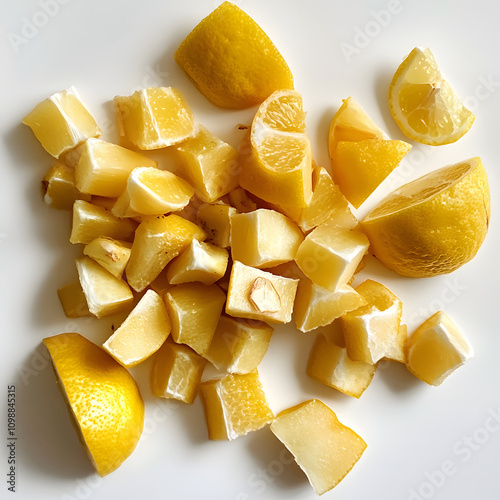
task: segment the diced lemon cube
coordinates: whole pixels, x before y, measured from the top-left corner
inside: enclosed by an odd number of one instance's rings
[[[405,362],[404,347],[406,340],[403,329],[401,329],[402,305],[401,300],[382,284],[372,280],[367,280],[356,287],[356,291],[366,299],[367,304],[342,316],[341,321],[349,357],[353,360],[374,364],[383,358],[401,362]]]
[[[107,209],[82,200],[76,200],[73,206],[73,214],[72,229],[70,238],[70,242],[75,244],[80,243],[87,244],[99,237],[104,236],[120,240],[129,241],[133,240],[137,223],[131,220],[117,218]]]
[[[48,153],[57,158],[62,154],[75,147],[89,138],[98,137],[102,134],[94,118],[83,104],[75,88],[71,87],[49,97],[40,103],[23,119],[23,123],[31,128],[38,140]]]
[[[170,320],[164,303],[161,297],[152,290],[148,290],[120,326],[108,339],[103,345],[104,349],[123,366],[127,368],[132,367],[142,362],[157,351],[167,338],[171,329]]]
[[[226,248],[230,246],[230,217],[238,212],[237,210],[231,206],[221,203],[212,203],[208,204],[204,204],[199,207],[197,214],[197,222],[207,234],[207,240],[216,245],[223,248]]]
[[[187,179],[194,188],[197,197],[204,202],[212,202],[225,195],[238,186],[239,170],[237,160],[237,151],[231,146],[213,135],[202,126],[196,136],[183,142],[175,148],[180,162],[179,174]]]
[[[306,207],[302,208],[296,207],[282,207],[283,212],[298,224],[302,231],[307,232],[326,221],[331,217],[336,217],[344,221],[346,227],[353,227],[357,222],[349,207],[348,202],[325,168],[321,167],[313,170],[313,191],[311,199]]]
[[[80,157],[75,169],[76,186],[81,192],[108,197],[118,197],[125,189],[128,176],[135,168],[142,167],[157,168],[157,162],[143,155],[120,146],[98,139],[89,139],[81,146]]]
[[[186,249],[169,264],[167,270],[167,275],[168,279],[171,284],[178,284],[190,282],[200,282],[206,285],[214,283],[225,275],[228,262],[228,254],[227,250],[208,243],[200,242],[197,240],[193,239],[189,247]]]
[[[90,316],[90,312],[87,303],[86,299],[79,281],[76,281],[65,286],[57,290],[57,293],[65,314],[69,318],[74,318]]]
[[[175,342],[186,344],[199,354],[204,355],[208,350],[218,323],[226,297],[223,291],[215,284],[207,286],[199,283],[186,283],[179,285],[175,285],[166,292],[165,301],[172,324],[172,337]]]
[[[367,445],[362,438],[351,429],[340,422],[334,412],[326,405],[318,400],[314,399],[305,402],[283,411],[278,415],[271,425],[271,430],[293,455],[297,463],[305,473],[317,494],[321,495],[336,486],[346,475],[361,457]]]
[[[289,323],[291,318],[298,280],[283,277],[245,265],[236,260],[232,267],[225,312],[232,316],[259,320],[272,323]]]
[[[208,430],[209,438],[213,440],[231,440],[261,428],[273,421],[274,416],[268,404],[257,370],[243,375],[231,374],[219,379],[210,380],[202,383],[200,387]]]
[[[126,274],[129,285],[137,291],[141,291],[159,275],[162,270],[171,260],[188,247],[193,239],[203,240],[206,234],[195,224],[175,214],[164,216],[152,217],[142,221],[136,231],[129,261],[126,268]]]
[[[85,246],[84,250],[84,254],[92,258],[112,274],[120,279],[124,271],[130,257],[132,243],[121,241],[106,237],[98,237]]]
[[[117,124],[121,142],[125,146],[134,146],[143,150],[150,150],[162,148],[177,144],[194,135],[195,131],[195,124],[193,115],[187,103],[179,91],[170,87],[144,89],[137,91],[132,96],[116,96],[114,100],[117,112]]]
[[[239,214],[231,216],[231,250],[233,260],[238,260],[246,265],[259,268],[275,266],[285,262],[293,260],[304,237],[297,225],[284,215],[276,211],[264,209],[259,209],[252,212]]]
[[[181,210],[188,205],[194,194],[194,190],[187,181],[174,174],[170,171],[147,167],[138,167],[131,172],[126,183],[126,191],[117,201],[119,204],[121,197],[126,197],[127,202],[131,212],[143,215],[160,215],[173,211],[177,211]]]
[[[112,314],[126,310],[130,307],[133,301],[133,294],[126,282],[117,278],[89,257],[84,257],[76,260],[76,264],[80,282],[90,313],[99,318]]]
[[[360,361],[353,361],[349,358],[346,348],[340,346],[335,343],[326,335],[320,333],[317,336],[311,350],[307,366],[307,374],[312,378],[326,385],[334,388],[347,395],[359,398],[368,386],[372,379],[376,370],[376,365],[371,364]]]
[[[463,334],[447,314],[442,311],[438,311],[424,322],[412,333],[407,342],[406,349],[406,365],[409,371],[429,385],[438,386],[454,371],[461,366],[468,360],[473,357],[473,349]]]
[[[74,170],[57,160],[49,169],[42,180],[42,192],[45,203],[54,208],[61,209],[70,210],[77,199],[82,199],[86,201],[90,201],[90,195],[84,194],[79,192],[75,185]]]
[[[155,356],[150,375],[150,385],[153,395],[163,398],[174,399],[190,404],[194,402],[206,363],[206,360],[186,345],[174,343],[170,338],[160,347]]]
[[[230,373],[245,374],[255,370],[267,351],[274,329],[264,322],[234,318],[222,315],[219,320],[217,327],[209,348],[204,355],[216,368]]]
[[[327,325],[346,313],[366,304],[366,299],[350,286],[346,284],[341,286],[335,291],[331,291],[320,286],[307,279],[299,281],[294,308],[294,317],[297,328],[303,332],[307,332],[316,328]]]
[[[369,247],[369,241],[365,234],[356,230],[349,230],[333,227],[327,224],[322,224],[309,233],[298,249],[295,260],[305,275],[317,284],[332,291],[337,289],[348,282]]]

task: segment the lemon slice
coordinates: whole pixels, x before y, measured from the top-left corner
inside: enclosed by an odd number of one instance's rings
[[[362,222],[362,227],[370,241],[371,249],[377,258],[389,268],[404,276],[415,277],[429,277],[454,271],[473,258],[482,244],[487,234],[490,215],[490,195],[487,175],[480,158],[476,157],[432,172],[397,189],[387,196]]]
[[[455,142],[471,128],[475,118],[474,114],[464,106],[449,83],[443,78],[431,51],[427,48],[416,47],[412,51],[398,68],[389,87],[389,106],[393,117],[405,135],[418,142],[430,145],[442,145]]]
[[[243,139],[240,149],[241,170],[240,179],[241,187],[268,202],[281,206],[289,206],[306,207],[312,196],[312,155],[310,142],[305,133],[305,116],[301,94],[292,90],[282,90],[274,93],[260,106],[253,121],[249,141]]]

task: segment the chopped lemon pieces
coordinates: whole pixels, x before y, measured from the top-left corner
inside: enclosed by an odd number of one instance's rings
[[[293,455],[297,463],[307,476],[316,493],[320,495],[330,490],[338,484],[352,468],[361,457],[367,445],[360,436],[339,421],[335,413],[326,405],[319,400],[313,399],[282,411],[271,424],[271,430]]]
[[[475,119],[474,114],[464,106],[449,83],[442,75],[431,51],[427,48],[415,47],[401,64],[395,73],[389,88],[389,106],[393,117],[405,135],[412,139],[424,144],[435,145],[442,145],[455,142],[470,129]]]
[[[238,260],[246,265],[259,268],[275,266],[293,260],[304,237],[298,226],[284,215],[273,210],[259,209],[252,212],[232,215],[230,220],[231,228],[231,250],[233,260]]]
[[[208,243],[200,242],[194,238],[189,247],[185,250],[168,265],[167,272],[167,277],[170,284],[178,284],[197,281],[207,285],[214,283],[223,277],[226,272],[229,256],[227,250]]]
[[[116,106],[118,129],[123,145],[136,147],[143,150],[150,150],[162,148],[174,145],[194,135],[196,131],[193,115],[188,105],[179,91],[170,87],[144,89],[137,91],[132,96],[116,96],[114,100]]]
[[[99,318],[112,314],[126,310],[130,307],[133,301],[133,294],[126,282],[117,278],[89,257],[83,257],[76,260],[76,264],[80,282],[90,313]]]
[[[231,272],[225,312],[232,316],[259,320],[272,323],[289,323],[291,318],[298,280],[278,276],[243,264],[236,260],[233,264]]]
[[[201,384],[201,390],[208,430],[209,438],[213,440],[233,440],[252,431],[258,430],[273,421],[274,415],[269,407],[257,370],[244,375],[230,374],[222,378],[206,381]]]
[[[23,123],[30,127],[35,135],[47,152],[57,159],[64,153],[74,148],[89,138],[98,137],[102,134],[94,118],[83,104],[74,86],[53,95],[40,103],[23,119]]]
[[[237,160],[237,150],[212,134],[201,125],[196,136],[186,140],[175,148],[179,162],[178,173],[187,179],[194,188],[198,198],[205,202],[213,202],[236,188],[238,184],[239,167]]]
[[[87,303],[86,299],[79,281],[76,281],[65,286],[57,290],[57,293],[65,314],[69,318],[74,318],[90,316],[90,312]]]
[[[169,399],[174,399],[188,404],[192,404],[197,394],[202,375],[207,361],[186,345],[174,343],[171,339],[167,339],[157,352],[155,356],[150,375],[150,386],[153,394],[158,397]]]
[[[208,350],[219,320],[226,297],[223,291],[215,284],[207,286],[199,283],[186,283],[179,285],[175,285],[166,292],[165,301],[172,324],[172,337],[175,342],[186,344],[199,354],[204,355]]]
[[[409,371],[429,385],[438,386],[455,370],[462,365],[473,356],[473,349],[463,334],[447,314],[442,311],[438,311],[419,326],[409,338],[406,348],[406,365]]]
[[[129,260],[131,251],[131,243],[116,240],[106,237],[98,237],[85,246],[84,250],[84,254],[90,257],[97,262],[117,278],[121,277]]]
[[[137,291],[141,291],[154,280],[170,261],[187,248],[193,239],[203,240],[205,236],[204,232],[195,224],[175,214],[164,216],[153,217],[141,222],[136,231],[126,272],[127,279],[131,287]]]
[[[123,366],[127,368],[134,366],[142,362],[158,350],[170,333],[171,326],[169,317],[163,300],[154,290],[148,290],[120,326],[108,339],[103,345],[104,349]]]
[[[304,274],[317,284],[331,291],[335,291],[341,286],[347,283],[355,271],[369,246],[368,240],[365,234],[359,231],[333,227],[327,224],[322,224],[309,233],[298,249],[295,260]]]
[[[228,248],[230,245],[230,217],[238,212],[233,206],[217,202],[219,203],[202,204],[199,208],[197,214],[197,221],[200,226],[207,234],[207,240],[216,245],[223,248]]]
[[[230,373],[245,374],[255,370],[266,353],[273,333],[273,328],[264,322],[234,318],[222,315],[219,320],[216,330],[208,350],[204,355],[216,368]]]

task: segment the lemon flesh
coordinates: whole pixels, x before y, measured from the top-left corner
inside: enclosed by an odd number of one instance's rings
[[[474,114],[464,106],[451,86],[443,77],[431,51],[427,48],[415,47],[399,67],[394,76],[389,89],[389,104],[392,116],[405,135],[414,140],[424,144],[433,145],[442,145],[455,142],[471,128],[475,118]]]
[[[490,216],[490,195],[487,175],[480,158],[475,157],[430,173],[399,188],[387,196],[362,222],[362,228],[368,236],[374,255],[385,265],[399,274],[410,277],[429,277],[452,272],[471,260],[476,254],[486,237]]]

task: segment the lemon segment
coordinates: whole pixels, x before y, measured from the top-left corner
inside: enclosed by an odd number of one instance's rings
[[[157,397],[169,399],[174,399],[188,404],[192,404],[196,397],[206,363],[207,361],[186,345],[174,343],[171,339],[167,339],[157,352],[156,352],[150,374],[150,386],[153,394]]]
[[[208,430],[209,438],[213,440],[232,440],[268,425],[273,420],[274,416],[268,404],[257,370],[244,375],[230,374],[222,378],[210,380],[202,383],[200,387]]]
[[[36,106],[21,122],[30,127],[41,144],[49,154],[57,158],[92,137],[99,137],[102,133],[95,120],[82,102],[74,86],[53,95]]]
[[[366,444],[360,436],[339,421],[335,413],[326,405],[318,400],[314,399],[302,403],[279,413],[271,425],[271,430],[293,455],[297,463],[304,472],[315,491],[318,495],[322,495],[336,486],[352,468],[360,458],[366,448]]]
[[[430,145],[442,145],[455,142],[465,134],[471,127],[475,118],[474,114],[464,106],[448,81],[444,79],[429,48],[415,47],[398,68],[389,87],[389,105],[392,116],[405,135],[418,142]]]
[[[142,433],[144,422],[144,404],[136,384],[130,373],[99,347],[77,333],[65,333],[42,340],[47,348],[62,392],[68,405],[69,410],[76,424],[80,439],[97,473],[102,477],[118,468],[135,449]]]
[[[157,351],[169,335],[171,328],[170,320],[164,303],[161,297],[153,290],[148,290],[120,326],[108,339],[102,346],[105,350],[124,367],[129,368],[141,363]]]
[[[280,89],[293,89],[293,77],[289,68],[280,53],[266,34],[252,18],[237,6],[229,2],[224,2],[208,16],[201,21],[184,40],[175,53],[175,60],[194,82],[202,94],[215,105],[225,108],[247,108],[261,103],[274,91]]]
[[[130,96],[118,96],[114,98],[117,114],[117,125],[122,145],[126,147],[133,147],[145,150],[154,150],[174,145],[196,134],[196,129],[193,115],[187,103],[179,91],[170,87],[140,89]]]
[[[132,243],[121,241],[106,237],[98,237],[84,247],[84,255],[89,256],[117,278],[121,278],[130,257]]]
[[[312,195],[312,155],[310,142],[305,133],[305,113],[303,109],[302,97],[298,92],[290,90],[282,90],[274,93],[259,107],[252,124],[250,137],[244,138],[240,146],[240,185],[254,195],[270,203],[280,206],[296,206],[300,208],[308,205]]]
[[[438,311],[419,326],[409,337],[406,348],[406,365],[409,371],[429,385],[438,386],[453,372],[473,356],[473,349],[463,334],[445,312]]]
[[[77,281],[58,289],[57,293],[65,314],[69,318],[75,318],[89,316],[91,314],[88,308],[87,302],[80,283],[81,282]]]
[[[362,228],[368,236],[373,253],[384,265],[403,276],[416,277],[429,277],[452,272],[471,260],[477,253],[487,234],[490,216],[490,195],[487,175],[480,158],[476,157],[436,170],[395,190],[379,203],[362,221]]]
[[[199,226],[206,232],[208,241],[222,248],[226,248],[230,247],[230,219],[232,215],[238,213],[236,209],[229,205],[218,202],[218,203],[203,204],[199,207],[196,220]]]

